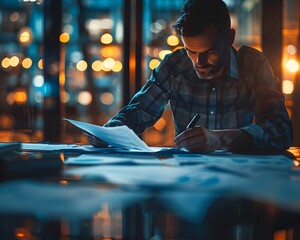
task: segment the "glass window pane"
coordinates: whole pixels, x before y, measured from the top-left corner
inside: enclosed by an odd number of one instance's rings
[[[121,102],[122,76],[122,50],[123,32],[122,5],[123,1],[98,1],[87,0],[83,1],[81,6],[77,0],[63,0],[63,14],[62,45],[63,57],[62,59],[65,63],[65,83],[62,98],[61,100],[65,110],[64,117],[84,121],[99,125],[103,125],[109,118],[113,116],[120,107]],[[64,142],[86,142],[86,138],[77,131],[72,125],[66,123],[65,127]]]
[[[0,141],[43,141],[43,118],[42,114],[43,102],[43,70],[39,63],[42,58],[43,24],[43,10],[42,5],[37,2],[33,3],[26,3],[16,0],[6,0],[0,2],[0,29],[1,33],[0,44],[0,59],[1,63],[0,72],[1,79],[0,86],[1,95],[0,124]]]

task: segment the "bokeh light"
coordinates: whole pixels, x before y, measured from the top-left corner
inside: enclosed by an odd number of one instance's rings
[[[101,71],[103,66],[103,65],[102,61],[98,60],[97,60],[93,62],[91,67],[92,67],[93,70],[97,72]]]
[[[44,76],[42,75],[36,75],[33,79],[33,85],[36,87],[42,87],[44,84]]]
[[[65,43],[67,43],[70,39],[70,35],[67,33],[65,32],[61,34],[59,38],[60,42]]]
[[[32,66],[32,60],[29,58],[25,58],[24,60],[23,58],[22,64],[23,68],[28,69]]]
[[[297,51],[296,47],[293,45],[288,45],[287,48],[287,52],[291,55],[295,55]]]
[[[166,55],[171,53],[173,51],[169,50],[161,50],[159,53],[160,60],[161,58],[163,60]]]
[[[294,85],[292,81],[288,80],[283,80],[282,85],[282,89],[283,93],[288,94],[292,94],[294,89]]]
[[[87,69],[87,65],[88,66],[86,61],[82,60],[80,60],[76,65],[77,70],[80,71],[84,71]]]
[[[21,104],[22,104],[26,103],[27,99],[27,92],[26,94],[25,90],[22,89],[20,90],[21,89],[17,90],[14,93],[14,99],[16,103]]]
[[[293,73],[297,72],[299,69],[299,63],[294,59],[289,59],[286,64],[286,66],[288,70],[289,71]]]
[[[100,39],[100,42],[104,44],[109,44],[113,42],[113,38],[111,34],[107,33],[106,33],[102,35]]]
[[[152,70],[156,68],[160,63],[161,62],[157,59],[152,59],[149,63],[150,70],[151,68]]]
[[[10,59],[11,58],[5,57],[1,62],[1,66],[4,68],[8,68],[10,65],[10,61],[9,63]]]
[[[17,12],[14,12],[10,14],[10,20],[13,22],[17,22],[19,20],[20,16],[21,15]]]
[[[18,65],[20,62],[19,58],[16,56],[12,56],[9,60],[9,62],[10,66],[14,67],[18,66]]]
[[[107,47],[109,46],[102,48],[101,51],[101,55],[106,58],[111,57],[114,55],[114,51],[112,47]]]
[[[32,32],[30,28],[26,27],[25,27],[20,30],[18,38],[19,38],[19,42],[24,45],[27,45],[31,43],[32,41]]]
[[[108,58],[104,60],[103,63],[103,67],[107,69],[111,69],[115,66],[116,62],[113,58]]]
[[[100,96],[100,102],[105,105],[111,105],[113,103],[114,99],[114,97],[112,93],[110,92],[103,92]]]
[[[78,98],[79,99],[77,99],[80,104],[85,106],[89,105],[92,101],[92,94],[90,92],[86,91],[83,91],[79,93]]]
[[[167,44],[170,46],[177,46],[179,43],[180,42],[178,37],[175,35],[170,35],[167,39]]]
[[[40,59],[38,62],[38,67],[39,69],[43,69],[44,66],[43,59]]]
[[[70,96],[68,92],[64,91],[63,91],[60,96],[61,100],[62,103],[66,103],[69,102],[70,98]]]
[[[115,61],[115,64],[112,69],[114,72],[120,72],[122,70],[123,66],[121,62],[119,61]]]

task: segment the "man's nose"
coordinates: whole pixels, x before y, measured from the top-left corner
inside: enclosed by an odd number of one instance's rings
[[[207,62],[207,54],[205,53],[197,53],[197,64],[201,66],[201,65],[205,65]]]

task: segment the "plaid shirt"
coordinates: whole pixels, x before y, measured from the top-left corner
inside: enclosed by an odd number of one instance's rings
[[[230,51],[230,66],[227,73],[217,85],[213,86],[209,80],[199,79],[187,54],[185,49],[180,49],[165,57],[159,66],[155,69],[145,85],[118,114],[109,121],[105,126],[113,126],[126,124],[138,134],[142,133],[146,128],[153,125],[161,116],[165,107],[169,102],[173,115],[176,136],[185,130],[192,117],[199,112],[201,116],[196,125],[201,125],[209,129],[242,129],[253,136],[255,147],[273,147],[281,149],[289,148],[292,141],[292,125],[287,113],[284,103],[284,96],[278,89],[278,79],[274,77],[273,71],[265,57],[261,52],[249,47],[243,47],[237,52],[233,47]]]

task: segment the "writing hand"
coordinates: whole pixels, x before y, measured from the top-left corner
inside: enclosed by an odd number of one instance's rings
[[[184,148],[192,152],[197,152],[206,153],[211,152],[219,148],[221,143],[221,142],[218,136],[215,132],[209,130],[203,127],[198,126],[184,131],[180,134],[174,139],[175,147],[181,149],[179,148]]]
[[[86,136],[89,143],[95,147],[108,147],[108,144],[102,140],[96,137],[88,132],[83,130],[84,131],[82,131],[85,136]]]

